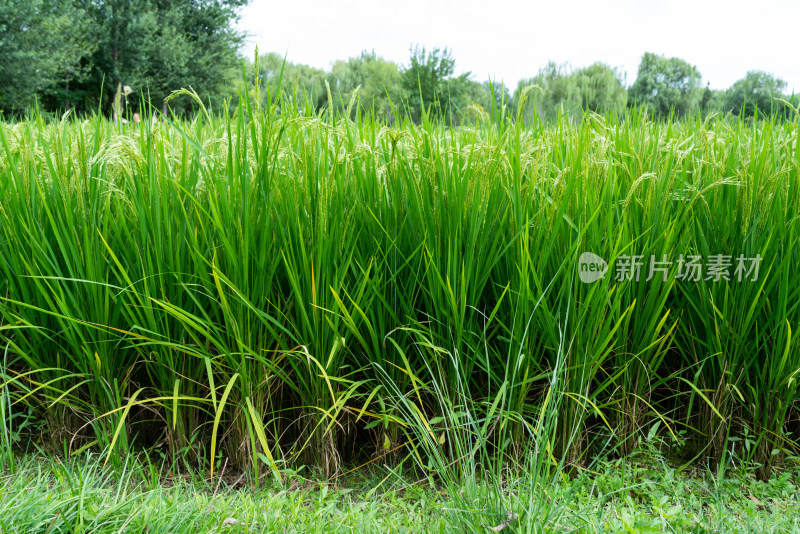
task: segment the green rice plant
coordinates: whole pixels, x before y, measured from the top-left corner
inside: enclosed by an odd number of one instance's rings
[[[428,332],[416,329],[414,350],[432,354],[423,361],[436,362],[442,355],[452,363],[445,369],[427,368],[427,377],[413,376],[414,388],[408,391],[401,390],[380,367],[384,387],[394,393],[397,412],[402,419],[409,456],[434,487],[441,487],[448,497],[446,511],[449,526],[460,532],[484,532],[487,528],[503,530],[510,527],[515,531],[543,532],[555,527],[563,520],[578,484],[559,492],[559,483],[566,467],[566,457],[555,454],[563,405],[567,401],[564,389],[566,339],[562,339],[555,365],[546,379],[548,388],[535,415],[516,413],[510,403],[515,397],[507,392],[515,385],[508,381],[501,384],[494,397],[479,401],[470,394],[472,381],[462,373],[455,354],[433,344]],[[496,448],[513,432],[512,421],[522,423],[526,452],[521,456]],[[571,434],[573,439],[581,433],[576,427]],[[457,387],[453,393],[448,389],[454,383]],[[440,414],[429,418],[429,413]],[[569,445],[562,450],[571,451]]]
[[[729,154],[724,164],[738,180],[706,188],[696,206],[712,213],[726,213],[726,217],[694,217],[693,242],[704,255],[720,249],[729,251],[733,261],[738,263],[738,258],[760,258],[758,276],[738,276],[716,282],[705,280],[693,287],[682,286],[686,301],[694,314],[687,324],[687,346],[693,345],[692,362],[697,368],[695,384],[706,391],[720,417],[703,416],[715,460],[722,460],[727,449],[726,436],[739,434],[743,426],[756,436],[756,446],[749,452],[751,459],[761,465],[760,476],[767,477],[774,463],[790,449],[785,428],[791,405],[799,398],[795,376],[800,368],[796,340],[798,286],[791,274],[798,252],[796,220],[798,197],[793,177],[796,173],[796,140],[793,147],[791,138],[775,139],[772,133],[775,124],[766,124],[762,130],[750,130],[741,122],[729,133],[733,138],[729,151],[738,153],[736,159]],[[746,270],[752,268],[750,262],[743,265]]]
[[[27,361],[31,368],[44,373],[39,379],[48,383],[67,377],[81,379],[73,388],[84,388],[87,394],[75,408],[83,416],[67,424],[75,435],[88,424],[95,426],[95,436],[102,441],[115,422],[90,418],[91,411],[108,412],[120,404],[127,390],[134,362],[125,352],[117,353],[118,336],[96,325],[117,325],[121,310],[115,306],[112,290],[115,280],[109,278],[105,251],[101,250],[102,240],[98,238],[98,227],[102,227],[110,203],[104,171],[77,164],[71,157],[73,151],[88,149],[81,129],[75,138],[68,133],[69,125],[62,122],[47,136],[38,138],[45,156],[40,158],[23,151],[12,153],[5,137],[3,142],[9,161],[14,163],[5,186],[18,191],[27,190],[28,195],[14,197],[5,207],[17,215],[3,227],[7,235],[3,245],[4,269],[10,294],[20,297],[9,319],[9,332],[24,332],[10,341],[15,353]],[[48,177],[34,183],[26,183],[26,175]],[[95,136],[99,133],[104,124],[97,122]],[[124,434],[121,441],[123,448],[127,448],[127,438]],[[96,172],[100,173],[96,180],[89,177]]]
[[[355,98],[341,117],[332,110],[311,111],[303,95],[284,92],[278,84],[243,93],[236,106],[211,114],[193,90],[175,91],[173,98],[195,98],[196,116],[164,116],[143,107],[141,126],[113,124],[99,115],[0,122],[0,337],[7,353],[0,407],[6,459],[39,434],[51,450],[104,451],[119,470],[130,451],[145,450],[219,477],[224,468],[246,472],[252,480],[284,480],[285,470],[307,468],[330,477],[348,465],[384,456],[403,464],[402,447],[418,442],[433,420],[446,432],[441,462],[463,458],[480,439],[484,464],[518,456],[538,439],[531,426],[546,410],[548,453],[575,474],[610,443],[621,457],[636,448],[653,420],[667,433],[686,432],[697,446],[691,456],[724,464],[729,454],[761,464],[763,477],[796,449],[791,427],[798,400],[798,284],[792,270],[798,259],[798,121],[743,122],[728,116],[653,122],[645,114],[561,116],[549,123],[500,110],[455,127],[428,116],[417,126],[398,113],[390,126],[361,111]],[[740,281],[732,264],[728,279],[685,278],[686,258],[762,257],[758,282]],[[589,251],[608,263],[605,275],[589,284],[581,280],[582,253]],[[639,280],[619,270],[622,261],[640,258]],[[735,449],[744,433],[753,437],[751,450]],[[650,257],[668,266],[650,273]],[[546,407],[557,390],[558,410]],[[465,462],[461,479],[475,475]]]

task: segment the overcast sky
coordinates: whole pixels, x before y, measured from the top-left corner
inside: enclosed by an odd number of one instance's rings
[[[575,0],[539,2],[475,0],[406,0],[395,2],[356,0],[313,0],[287,1],[254,0],[243,10],[239,27],[250,35],[243,52],[251,54],[257,44],[260,51],[286,54],[289,61],[328,69],[335,60],[359,55],[362,50],[374,50],[378,55],[403,65],[408,61],[410,44],[451,48],[458,73],[470,71],[476,80],[501,79],[513,90],[520,79],[533,76],[549,59],[581,67],[599,60],[626,71],[628,86],[635,80],[638,64],[644,51],[680,57],[695,65],[712,88],[727,88],[749,70],[765,70],[787,81],[789,91],[800,88],[800,1],[766,0],[760,2],[685,0],[668,2],[621,0]]]

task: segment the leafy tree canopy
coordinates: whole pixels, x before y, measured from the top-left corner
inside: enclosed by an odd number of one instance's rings
[[[364,51],[360,56],[351,58],[346,61],[337,61],[333,66],[331,72],[332,84],[336,93],[340,96],[341,105],[347,106],[353,96],[355,90],[358,89],[358,100],[363,109],[387,119],[391,119],[393,107],[401,108],[404,95],[403,86],[403,79],[399,66],[376,55],[374,51],[370,52]]]
[[[702,97],[700,88],[701,76],[696,67],[679,58],[671,58],[647,52],[643,56],[638,71],[637,78],[629,92],[629,98],[632,103],[645,107],[654,115],[661,118],[666,117],[673,111],[678,115],[682,115],[698,111]]]
[[[84,10],[73,2],[38,0],[7,0],[0,3],[0,94],[0,109],[13,112],[23,111],[33,106],[38,98],[76,80],[81,81],[87,73],[88,67],[84,59],[97,51],[97,45],[91,37],[90,23]]]
[[[403,72],[403,86],[407,94],[408,109],[412,117],[416,120],[420,120],[426,110],[432,117],[444,115],[448,103],[458,103],[463,96],[464,83],[469,79],[470,73],[465,73],[457,77],[453,76],[455,69],[455,62],[449,49],[432,48],[429,52],[424,47],[416,46],[412,48],[409,64]]]
[[[776,112],[785,109],[785,105],[776,99],[784,99],[783,91],[786,86],[786,82],[763,71],[749,71],[744,78],[736,81],[726,93],[725,104],[726,109],[737,115],[752,116],[757,113],[762,116],[771,112]]]
[[[7,0],[0,4],[0,64],[3,74],[0,84],[0,108],[13,111],[30,107],[37,97],[51,109],[77,107],[84,110],[98,106],[103,88],[103,105],[110,104],[118,84],[130,86],[136,99],[149,98],[157,106],[174,90],[191,86],[204,98],[214,99],[229,95],[242,36],[234,27],[239,9],[247,0]]]
[[[278,82],[283,91],[289,94],[295,94],[301,100],[311,106],[314,110],[322,108],[328,102],[327,89],[325,85],[328,75],[324,70],[306,65],[287,62],[283,56],[273,52],[259,56],[259,73],[260,81],[263,87],[270,86],[276,89]],[[250,62],[249,68],[254,70],[254,65]],[[252,80],[254,75],[250,74],[247,79]],[[266,93],[262,93],[262,98],[266,98]]]
[[[93,59],[94,77],[91,83],[96,87],[103,79],[115,86],[119,83],[131,86],[136,93],[157,105],[172,91],[184,87],[193,87],[201,96],[211,98],[227,95],[237,62],[236,53],[242,42],[242,35],[233,28],[238,8],[246,4],[246,0],[86,0],[85,4],[97,29],[99,48]]]
[[[595,63],[589,66],[573,70],[566,64],[560,65],[550,61],[534,78],[521,81],[515,94],[515,102],[519,100],[522,91],[529,86],[536,86],[539,90],[533,92],[525,111],[525,116],[530,117],[534,109],[541,119],[554,119],[561,109],[570,116],[577,118],[585,109],[601,113],[607,111],[622,112],[625,108],[627,95],[621,74],[615,69],[603,63]]]

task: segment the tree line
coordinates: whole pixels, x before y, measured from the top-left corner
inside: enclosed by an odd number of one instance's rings
[[[528,120],[535,114],[543,120],[553,120],[560,114],[576,118],[586,110],[621,114],[629,106],[644,109],[655,118],[715,113],[730,113],[747,117],[790,116],[800,103],[797,95],[786,93],[786,82],[764,71],[751,71],[726,90],[711,89],[708,83],[704,86],[698,69],[683,59],[648,53],[643,54],[635,81],[628,88],[625,73],[602,62],[579,68],[550,62],[533,77],[521,80],[513,92],[503,85],[489,81],[478,82],[468,73],[455,75],[455,62],[449,49],[413,47],[407,65],[398,65],[377,56],[375,52],[363,52],[360,56],[335,62],[329,71],[304,65],[287,62],[278,54],[270,53],[259,57],[259,71],[256,77],[254,61],[248,61],[251,81],[258,78],[262,85],[280,80],[283,87],[308,97],[308,103],[317,110],[327,107],[331,98],[333,105],[346,110],[355,92],[362,109],[390,121],[397,116],[409,115],[416,121],[422,120],[423,114],[461,121],[472,112],[502,113],[504,109],[516,111],[523,96],[527,94],[522,112]]]
[[[561,114],[574,117],[586,111],[620,113],[635,106],[658,118],[719,112],[747,116],[790,115],[800,101],[796,95],[786,93],[786,82],[768,73],[753,70],[726,90],[712,90],[695,67],[683,59],[644,53],[634,82],[628,87],[625,73],[602,62],[579,68],[550,62],[529,79],[522,80],[513,91],[501,84],[477,80],[469,73],[456,74],[456,63],[449,49],[412,47],[406,64],[400,65],[367,51],[349,59],[336,61],[329,70],[288,62],[276,53],[263,54],[255,60],[239,55],[244,37],[235,27],[239,10],[248,0],[4,0],[0,5],[0,111],[7,116],[23,113],[37,105],[41,110],[57,112],[98,110],[110,115],[117,88],[127,86],[125,102],[129,110],[145,102],[164,108],[171,91],[192,87],[212,109],[234,105],[241,94],[257,95],[256,86],[273,86],[280,81],[282,89],[316,112],[332,106],[342,111],[369,113],[389,123],[402,115],[417,121],[436,116],[456,123],[481,113],[510,113],[527,94],[523,115],[550,120]],[[169,105],[178,113],[189,110],[191,99],[175,99]]]

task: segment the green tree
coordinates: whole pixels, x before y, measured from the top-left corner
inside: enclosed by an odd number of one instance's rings
[[[624,111],[627,100],[627,94],[622,74],[615,69],[603,63],[598,62],[577,70],[571,75],[577,88],[582,108],[601,113],[605,111],[613,111],[617,113]]]
[[[725,108],[734,114],[749,117],[753,116],[757,113],[762,116],[785,111],[786,105],[775,99],[787,99],[783,92],[786,86],[786,82],[763,71],[749,71],[744,78],[737,81],[727,91],[725,97]]]
[[[81,81],[89,69],[85,60],[97,48],[91,36],[91,24],[85,11],[69,0],[6,0],[0,3],[0,90],[0,109],[10,112],[18,112],[32,107],[37,99],[48,93],[57,94],[60,88],[64,87],[62,98],[58,99],[58,105],[69,104],[69,85],[71,80]]]
[[[707,83],[706,87],[702,92],[699,107],[700,111],[705,115],[716,112],[726,112],[726,91],[722,90],[710,89],[710,83]]]
[[[424,110],[428,111],[432,117],[443,117],[448,110],[452,117],[453,109],[451,103],[458,104],[463,96],[463,91],[470,74],[465,73],[457,77],[453,76],[455,69],[455,61],[447,48],[443,49],[435,48],[428,52],[424,47],[415,46],[411,51],[409,64],[403,71],[403,87],[407,95],[408,110],[414,120],[420,121]]]
[[[374,111],[377,117],[389,122],[393,119],[392,108],[401,106],[404,97],[403,78],[397,65],[376,55],[374,51],[369,52],[363,51],[360,56],[351,58],[346,61],[337,61],[333,66],[331,72],[331,84],[334,88],[335,96],[345,107],[349,103],[355,90],[358,89],[358,100],[363,109],[369,112]]]
[[[233,28],[240,8],[247,0],[6,0],[0,3],[0,108],[19,111],[33,105],[37,98],[51,109],[74,105],[84,109],[95,107],[100,101],[101,89],[105,84],[104,103],[108,109],[118,84],[132,86],[136,98],[148,97],[158,105],[174,90],[191,86],[204,98],[217,99],[230,94],[232,77],[238,62],[237,51],[242,42],[242,34]]]
[[[330,77],[324,70],[303,64],[297,64],[286,61],[279,54],[272,52],[259,57],[259,74],[262,87],[271,86],[276,89],[279,81],[281,85],[280,88],[284,94],[296,96],[300,103],[307,103],[316,111],[321,109],[328,104],[328,96],[325,81]],[[262,97],[266,98],[266,93],[262,93]]]
[[[81,7],[89,14],[94,24],[98,48],[91,58],[92,76],[83,84],[96,100],[99,96],[100,86],[105,83],[105,104],[110,103],[117,84],[130,85],[138,98],[149,98],[154,105],[160,105],[173,90],[192,87],[203,97],[213,101],[229,95],[238,62],[237,51],[242,42],[242,34],[233,27],[238,17],[238,8],[246,4],[246,0],[81,0]]]
[[[464,104],[477,106],[487,113],[502,112],[503,106],[507,107],[511,99],[508,88],[503,84],[490,81],[479,82],[472,80],[466,80],[466,86],[462,92]]]
[[[515,108],[522,92],[529,86],[534,86],[538,89],[531,93],[523,116],[528,120],[535,114],[544,120],[550,120],[556,117],[561,108],[569,114],[575,114],[580,111],[580,94],[578,88],[569,74],[570,69],[568,64],[560,64],[550,61],[545,67],[541,68],[534,78],[520,80],[514,97]]]
[[[529,120],[534,112],[543,120],[553,120],[561,110],[573,118],[580,116],[584,110],[599,112],[610,110],[619,113],[623,111],[626,105],[627,95],[622,76],[617,70],[603,63],[596,63],[573,71],[567,64],[557,64],[551,61],[533,78],[521,81],[515,93],[514,106],[518,102],[521,92],[528,86],[536,86],[540,90],[532,92],[523,116]]]
[[[695,112],[699,110],[702,93],[700,88],[701,76],[695,67],[684,60],[679,58],[671,58],[646,52],[643,57],[639,66],[637,77],[629,92],[629,101],[634,104],[645,107],[654,115],[662,118],[668,116],[672,110],[678,115],[682,115]]]

